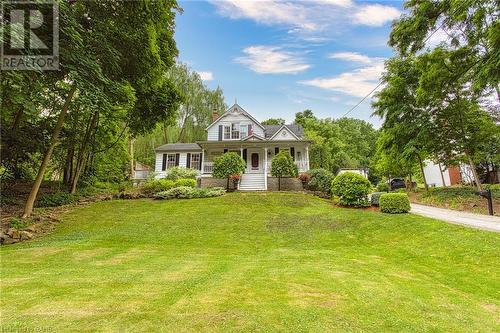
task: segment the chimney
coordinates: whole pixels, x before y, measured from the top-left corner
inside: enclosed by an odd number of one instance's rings
[[[212,114],[212,122],[213,122],[219,118],[219,115],[215,110]]]

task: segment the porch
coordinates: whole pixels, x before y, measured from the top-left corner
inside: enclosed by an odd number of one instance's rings
[[[305,160],[302,160],[298,161],[294,161],[294,164],[297,166],[299,173],[305,172],[309,170],[309,166],[307,161]],[[207,162],[203,162],[203,166],[202,175],[205,174],[209,175],[212,174],[213,170],[213,162],[211,161],[205,161]],[[272,163],[272,159],[267,161],[267,169],[270,173]],[[249,172],[248,168],[248,164],[247,167],[245,171],[245,174]],[[263,169],[260,173],[264,173]]]
[[[260,141],[258,142],[240,142],[236,143],[224,142],[202,142],[198,144],[202,147],[202,162],[201,172],[202,176],[210,176],[213,171],[213,160],[226,152],[234,152],[240,155],[246,164],[244,174],[262,174],[267,176],[270,172],[273,158],[281,151],[289,151],[299,172],[305,172],[309,170],[309,142],[300,141],[280,142],[271,141],[265,142]]]

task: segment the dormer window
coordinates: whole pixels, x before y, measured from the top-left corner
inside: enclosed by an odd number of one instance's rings
[[[245,138],[248,134],[247,135],[247,130],[248,126],[246,125],[241,125],[240,128],[240,136],[241,138]]]
[[[231,126],[227,125],[225,125],[224,128],[224,138],[225,140],[229,140],[231,137]]]

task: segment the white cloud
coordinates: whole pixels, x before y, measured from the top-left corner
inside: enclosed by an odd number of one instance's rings
[[[321,2],[341,7],[350,7],[354,5],[353,1],[351,0],[317,0],[317,2],[321,3]]]
[[[370,65],[350,71],[342,73],[336,76],[321,78],[317,78],[309,80],[301,81],[299,83],[319,88],[343,93],[344,94],[357,97],[363,97],[376,87],[380,80],[381,75],[384,69],[384,65],[382,59],[378,58],[370,58]]]
[[[443,43],[447,44],[447,43],[450,38],[448,34],[441,28],[437,30],[431,35],[429,34],[427,38],[429,39],[426,42],[426,47],[430,48],[434,48],[440,44]]]
[[[382,26],[398,18],[401,14],[399,10],[393,7],[378,4],[369,5],[361,6],[354,15],[354,23],[370,26],[377,27]]]
[[[360,63],[365,64],[370,64],[374,62],[374,59],[362,54],[355,52],[336,52],[338,53],[333,53],[327,56],[331,59],[338,59],[347,61]]]
[[[201,80],[206,81],[210,81],[214,79],[213,74],[212,72],[208,71],[199,71],[197,72],[201,79]]]
[[[261,24],[286,27],[290,33],[298,34],[302,37],[311,37],[312,33],[326,32],[333,33],[350,24],[376,27],[381,26],[400,16],[400,11],[394,7],[377,4],[367,5],[360,5],[351,0],[315,0],[303,1],[281,0],[211,0],[210,2],[215,6],[219,14],[234,19],[249,19]]]
[[[302,60],[300,56],[295,53],[283,50],[282,48],[275,46],[265,46],[260,45],[256,46],[251,46],[244,49],[243,51],[246,55],[235,59],[236,62],[247,66],[255,72],[265,74],[295,74],[307,70],[311,66]]]
[[[217,7],[219,14],[234,19],[239,19],[244,18],[251,19],[259,23],[271,25],[282,24],[289,26],[301,28],[307,30],[316,30],[318,27],[310,18],[304,10],[304,6],[299,2],[269,1],[228,0],[215,0],[211,3]]]

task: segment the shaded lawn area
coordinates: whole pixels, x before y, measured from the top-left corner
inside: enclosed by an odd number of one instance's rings
[[[1,251],[1,327],[49,328],[57,332],[136,331],[351,331],[394,332],[409,331],[498,332],[500,328],[500,234],[460,227],[413,215],[386,215],[382,213],[333,207],[328,201],[302,194],[282,193],[233,193],[219,198],[167,201],[138,200],[106,201],[79,208],[63,216],[63,221],[52,235],[32,242],[3,247]]]

